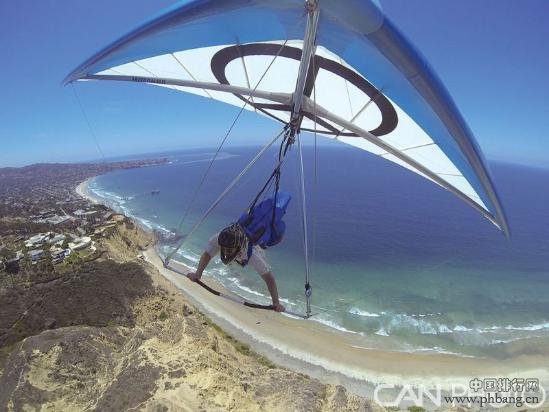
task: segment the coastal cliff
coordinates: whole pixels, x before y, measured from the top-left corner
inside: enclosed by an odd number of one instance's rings
[[[341,386],[326,385],[305,375],[278,367],[229,336],[190,305],[176,288],[151,265],[142,259],[142,250],[153,243],[151,236],[126,219],[119,219],[113,230],[97,242],[97,252],[92,260],[73,265],[61,274],[38,273],[21,281],[14,281],[3,284],[0,294],[0,305],[5,309],[0,316],[0,344],[2,348],[0,386],[0,410],[36,410],[41,409],[64,410],[283,410],[384,410],[368,400],[351,394]]]

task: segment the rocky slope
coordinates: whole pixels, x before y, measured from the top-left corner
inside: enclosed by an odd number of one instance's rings
[[[140,249],[151,242],[151,238],[135,227],[120,222],[114,234],[99,244],[106,252],[100,260],[84,264],[76,271],[45,282],[30,282],[3,287],[0,293],[0,307],[10,309],[0,315],[0,344],[7,355],[0,362],[3,366],[0,382],[0,410],[144,410],[148,411],[191,410],[383,410],[366,399],[349,394],[343,387],[326,385],[304,375],[277,367],[227,335],[188,304],[178,290],[151,266],[139,259]]]

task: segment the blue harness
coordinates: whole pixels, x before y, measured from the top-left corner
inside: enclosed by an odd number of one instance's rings
[[[247,212],[240,217],[237,222],[244,232],[248,240],[247,257],[246,262],[239,262],[243,267],[248,263],[252,255],[254,246],[257,245],[264,249],[276,245],[282,241],[286,228],[283,218],[291,198],[291,194],[279,190],[281,173],[281,168],[283,160],[289,148],[294,141],[290,124],[285,125],[285,134],[280,146],[278,154],[278,163],[268,179],[249,207]],[[274,188],[272,196],[264,198],[260,203],[259,200],[270,187],[274,182]]]
[[[247,264],[253,252],[253,247],[257,245],[264,249],[276,245],[282,241],[286,228],[286,223],[282,220],[292,196],[288,192],[277,191],[274,196],[265,199],[259,203],[251,207],[249,211],[241,216],[238,221],[248,240],[247,257],[246,262],[239,262],[243,267]]]

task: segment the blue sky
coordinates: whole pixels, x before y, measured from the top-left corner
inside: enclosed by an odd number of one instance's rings
[[[543,166],[549,164],[549,79],[548,26],[544,20],[549,12],[549,3],[544,0],[513,1],[509,0],[462,1],[418,0],[381,0],[384,11],[425,56],[442,79],[468,122],[488,159]],[[0,166],[22,165],[36,162],[77,161],[98,158],[99,153],[71,87],[61,87],[61,79],[77,65],[101,48],[174,1],[166,0],[97,0],[93,2],[55,0],[0,2],[0,54],[2,58],[0,84],[2,109],[0,113]],[[105,156],[113,156],[194,147],[202,147],[216,145],[239,109],[198,97],[142,85],[104,82],[86,82],[75,86]],[[276,123],[246,112],[234,132],[233,143],[242,144],[262,142],[279,128]]]

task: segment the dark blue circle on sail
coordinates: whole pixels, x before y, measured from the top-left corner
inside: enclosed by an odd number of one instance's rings
[[[389,134],[395,129],[398,123],[398,117],[395,109],[392,104],[382,92],[360,75],[351,69],[339,63],[321,56],[315,55],[306,77],[304,93],[307,97],[311,97],[316,78],[320,69],[326,70],[342,78],[356,87],[369,97],[371,102],[377,106],[382,116],[379,126],[368,132],[377,137]],[[279,56],[300,61],[302,52],[299,48],[270,43],[252,43],[248,44],[229,46],[218,51],[211,59],[211,69],[218,82],[222,84],[230,84],[226,75],[226,68],[233,60],[250,56]],[[262,113],[281,122],[286,123],[283,119],[275,115],[270,111],[283,111],[288,112],[292,110],[291,106],[278,103],[258,103],[239,94],[234,95]],[[321,132],[328,135],[360,137],[355,133],[341,131],[325,120],[305,110],[302,114],[325,129]],[[305,131],[315,132],[311,129],[301,128]]]

